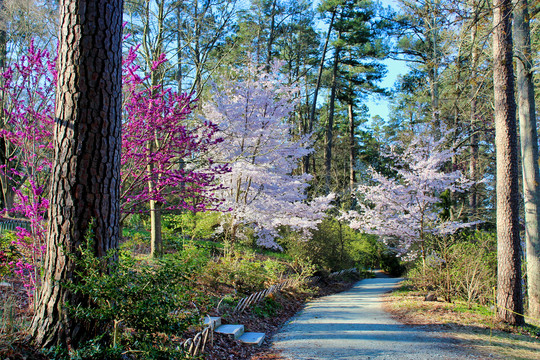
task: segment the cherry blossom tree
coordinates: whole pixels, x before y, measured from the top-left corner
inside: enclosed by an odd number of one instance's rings
[[[415,258],[420,253],[424,262],[426,258],[426,239],[428,235],[446,235],[454,233],[459,229],[473,225],[475,223],[463,223],[453,218],[443,219],[440,215],[441,194],[445,191],[463,192],[473,185],[458,169],[447,173],[443,169],[457,153],[452,150],[444,149],[448,133],[439,140],[435,140],[433,136],[423,133],[415,137],[403,152],[398,152],[394,146],[387,155],[394,163],[392,170],[396,173],[396,177],[387,177],[371,168],[372,183],[358,186],[356,195],[361,201],[359,211],[353,210],[343,213],[342,217],[350,222],[351,228],[380,236],[384,240],[397,240],[397,250],[400,255]]]
[[[219,176],[221,184],[226,188],[219,193],[225,198],[222,210],[230,210],[223,218],[222,228],[232,241],[245,234],[239,231],[240,225],[244,225],[256,231],[258,245],[270,248],[280,248],[275,240],[280,226],[287,226],[293,229],[306,232],[317,225],[325,215],[333,195],[307,201],[306,190],[311,176],[307,174],[294,175],[301,159],[313,151],[309,147],[309,137],[294,137],[292,126],[287,120],[296,105],[297,89],[287,84],[284,78],[280,77],[280,64],[276,63],[268,72],[252,63],[248,64],[234,75],[235,79],[221,78],[219,86],[213,85],[211,101],[203,107],[204,118],[218,124],[224,141],[211,152],[216,160],[230,164],[231,172]]]

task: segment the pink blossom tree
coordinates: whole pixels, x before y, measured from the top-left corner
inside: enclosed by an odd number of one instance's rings
[[[458,169],[447,173],[443,169],[451,160],[453,156],[457,155],[455,151],[443,148],[448,133],[439,140],[435,140],[433,136],[424,133],[415,137],[402,153],[393,148],[387,156],[396,164],[392,168],[397,176],[393,177],[385,176],[373,169],[369,170],[372,177],[370,184],[357,186],[357,196],[361,202],[359,211],[354,210],[342,213],[342,218],[349,221],[351,228],[380,236],[384,240],[397,241],[396,251],[403,256],[414,258],[420,253],[424,262],[426,258],[426,239],[428,235],[445,235],[454,233],[461,228],[473,225],[473,223],[463,223],[455,219],[443,219],[440,215],[441,194],[445,191],[463,192],[473,185]]]
[[[220,188],[214,180],[215,175],[228,171],[227,165],[214,165],[210,159],[198,161],[209,148],[222,140],[216,136],[217,127],[208,122],[187,128],[185,121],[194,106],[194,100],[165,88],[146,89],[142,84],[146,78],[133,63],[136,56],[135,49],[131,49],[124,62],[124,81],[126,93],[124,108],[122,155],[122,201],[120,205],[124,214],[147,211],[149,201],[158,202],[164,210],[183,209],[198,211],[216,208],[219,202],[213,191]],[[17,213],[29,221],[29,228],[17,228],[15,244],[23,257],[6,265],[24,279],[30,295],[36,286],[42,258],[45,249],[46,225],[45,215],[48,209],[48,191],[53,149],[51,143],[54,108],[54,92],[56,79],[55,60],[48,52],[36,49],[32,43],[26,55],[1,75],[0,90],[2,97],[2,117],[3,125],[0,131],[3,155],[0,170],[1,183],[12,192],[13,201],[6,201],[6,212]],[[146,144],[152,141],[157,144],[150,152]],[[5,259],[0,250],[0,259]]]
[[[229,170],[226,164],[215,165],[210,158],[203,156],[209,148],[223,141],[217,135],[218,127],[207,121],[189,126],[187,119],[195,106],[196,101],[186,94],[179,94],[160,85],[147,87],[143,83],[152,75],[142,76],[138,74],[139,67],[133,64],[136,57],[136,48],[131,48],[124,61],[124,79],[125,95],[124,118],[122,138],[121,204],[124,215],[139,211],[150,211],[152,220],[151,239],[152,255],[160,256],[162,252],[161,223],[161,211],[183,209],[195,212],[215,209],[220,200],[213,193],[220,188],[215,181],[215,175],[225,173]],[[152,71],[156,70],[166,59],[162,57],[153,64]]]
[[[232,172],[218,176],[224,188],[220,193],[225,200],[222,206],[223,210],[231,209],[222,218],[222,228],[233,242],[237,237],[245,235],[240,230],[242,224],[256,231],[258,245],[270,248],[280,248],[275,240],[280,226],[287,226],[295,230],[306,231],[316,226],[323,218],[333,195],[307,202],[306,189],[311,176],[307,174],[293,175],[297,168],[301,159],[313,151],[308,147],[310,138],[301,136],[294,138],[291,124],[287,120],[295,108],[298,89],[291,86],[279,75],[280,64],[276,64],[268,71],[249,62],[245,67],[239,70],[234,79],[222,78],[219,86],[213,85],[211,101],[203,107],[204,118],[217,123],[224,140],[211,152],[217,161],[230,164]]]
[[[2,110],[1,114],[2,124],[0,131],[1,156],[0,173],[2,188],[3,211],[5,215],[18,215],[29,221],[29,227],[18,227],[14,243],[21,254],[21,258],[6,265],[22,278],[30,296],[37,281],[39,268],[45,249],[45,224],[44,219],[48,206],[47,189],[51,169],[52,145],[52,132],[54,108],[54,91],[56,84],[55,59],[48,51],[37,49],[31,41],[26,54],[0,75],[0,89]]]

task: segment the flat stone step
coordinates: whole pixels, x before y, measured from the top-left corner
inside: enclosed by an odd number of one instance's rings
[[[221,326],[221,317],[210,317],[206,316],[204,320],[204,325],[208,325],[213,324],[213,328],[216,329]]]
[[[261,346],[265,338],[265,333],[249,332],[245,332],[240,338],[239,336],[239,341],[249,344],[255,345],[257,346]]]
[[[236,340],[237,339],[241,337],[244,333],[244,325],[220,325],[214,332],[224,334],[230,336]]]

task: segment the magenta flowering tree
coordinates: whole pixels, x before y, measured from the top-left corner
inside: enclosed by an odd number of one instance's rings
[[[122,140],[122,190],[121,194],[123,214],[150,210],[152,227],[151,236],[152,255],[159,256],[162,250],[160,215],[163,210],[183,209],[195,212],[216,209],[220,202],[215,193],[220,187],[215,180],[216,175],[229,172],[227,164],[216,165],[205,155],[210,147],[220,143],[222,139],[217,136],[218,127],[208,121],[198,123],[187,121],[195,105],[195,101],[188,94],[180,94],[161,86],[145,87],[144,83],[151,75],[139,76],[139,67],[133,64],[136,57],[136,48],[132,48],[124,61],[124,80],[125,94],[124,117]],[[162,56],[159,61],[153,64],[152,71],[156,71],[166,59]]]
[[[456,152],[444,148],[448,133],[439,140],[435,140],[433,136],[424,133],[416,136],[403,152],[398,152],[393,147],[387,156],[394,161],[393,171],[397,174],[394,178],[384,176],[371,168],[371,184],[357,186],[357,196],[361,202],[359,211],[350,211],[342,214],[342,218],[349,221],[351,228],[380,236],[384,240],[397,241],[396,251],[403,256],[407,256],[412,259],[420,254],[425,262],[426,252],[426,239],[428,235],[445,235],[454,233],[459,229],[473,225],[475,223],[463,223],[455,219],[442,219],[440,213],[441,193],[447,190],[454,192],[464,192],[473,184],[458,170],[446,172],[442,168],[449,163]]]
[[[51,144],[54,104],[54,91],[56,84],[56,74],[54,69],[55,59],[48,51],[36,49],[32,41],[26,53],[17,62],[0,75],[0,88],[2,112],[1,116],[2,124],[0,131],[0,157],[2,162],[0,166],[0,178],[2,189],[2,199],[4,206],[4,212],[8,209],[12,210],[16,193],[14,189],[20,189],[28,178],[33,178],[33,185],[40,192],[40,188],[47,182],[52,148]]]
[[[122,201],[121,206],[124,216],[136,212],[149,211],[149,202],[159,203],[160,210],[183,209],[196,211],[216,209],[220,202],[213,192],[220,188],[214,180],[215,175],[229,171],[226,164],[216,165],[202,155],[212,146],[222,141],[216,136],[217,127],[209,122],[188,127],[186,119],[195,105],[190,96],[178,94],[162,87],[147,89],[142,85],[146,78],[133,63],[136,54],[133,48],[124,61],[123,77],[125,89],[122,154]],[[17,228],[15,243],[23,257],[7,264],[14,273],[22,277],[31,295],[37,284],[39,270],[45,249],[46,227],[45,217],[48,209],[49,175],[51,171],[52,148],[51,144],[54,108],[54,94],[56,78],[55,61],[48,52],[36,49],[32,44],[24,57],[1,75],[2,115],[3,126],[0,132],[2,162],[0,172],[4,197],[8,199],[5,211],[11,214],[18,214],[29,222],[29,228]],[[5,259],[0,252],[0,261]],[[150,142],[156,146],[149,147]]]
[[[206,104],[203,109],[204,117],[218,124],[224,139],[212,152],[217,160],[230,164],[232,172],[219,175],[220,182],[225,188],[219,192],[225,200],[222,206],[225,214],[222,218],[222,229],[232,240],[245,234],[240,230],[249,228],[255,231],[258,245],[270,248],[280,248],[275,240],[280,226],[285,226],[307,233],[323,219],[334,195],[307,201],[306,190],[311,176],[307,174],[293,175],[297,170],[301,159],[313,151],[309,147],[309,137],[294,138],[291,122],[287,121],[296,105],[298,89],[288,85],[286,79],[280,77],[280,64],[276,63],[269,71],[250,62],[236,74],[236,80],[221,78],[219,87],[214,85],[211,101]]]
[[[38,271],[45,249],[45,227],[44,218],[48,207],[47,190],[51,165],[52,147],[51,143],[54,107],[54,91],[56,84],[56,74],[54,69],[55,59],[48,51],[37,49],[32,40],[25,55],[0,75],[1,112],[2,126],[0,133],[0,178],[2,189],[3,214],[21,216],[28,221],[28,228],[19,227],[14,242],[22,255],[20,259],[6,264],[23,279],[30,296],[36,285]]]

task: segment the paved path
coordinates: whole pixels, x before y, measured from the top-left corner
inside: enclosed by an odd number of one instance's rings
[[[376,278],[359,281],[351,290],[317,299],[307,304],[306,308],[286,325],[273,339],[273,348],[282,351],[283,356],[297,360],[321,360],[402,359],[418,360],[445,359],[479,359],[479,357],[469,354],[454,341],[445,337],[440,333],[427,331],[421,328],[403,325],[394,320],[382,310],[381,295],[395,287],[401,279],[385,278]]]

